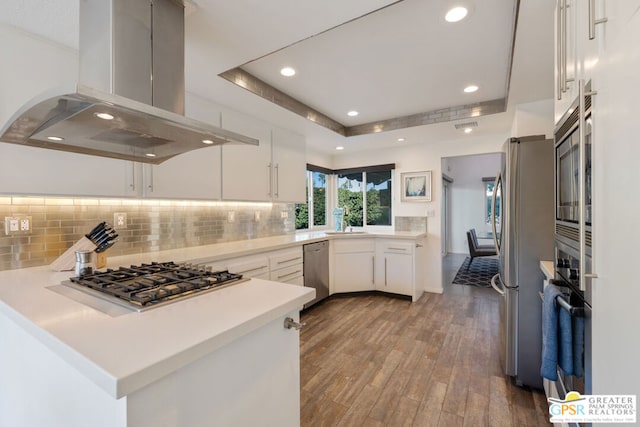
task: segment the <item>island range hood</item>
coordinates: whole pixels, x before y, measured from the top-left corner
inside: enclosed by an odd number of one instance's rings
[[[61,88],[45,93],[24,105],[0,131],[0,141],[30,146],[157,164],[179,154],[208,146],[232,143],[259,145],[257,140],[225,130],[211,124],[184,117],[184,2],[176,0],[80,0],[80,28],[79,41],[80,83],[71,87]],[[211,121],[218,124],[218,118],[212,116]]]

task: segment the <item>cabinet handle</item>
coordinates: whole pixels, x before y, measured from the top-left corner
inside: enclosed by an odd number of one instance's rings
[[[261,266],[260,266],[253,268],[238,272],[239,274],[243,274],[251,272],[256,271],[267,268],[267,266],[265,265]]]
[[[556,98],[558,101],[562,99],[562,80],[561,76],[562,56],[562,38],[561,34],[563,29],[561,24],[562,18],[562,0],[557,0],[556,21],[556,30],[557,34],[556,41],[556,87],[557,93]]]
[[[301,270],[297,270],[283,275],[280,275],[276,278],[280,279],[297,274],[301,273]]]
[[[372,284],[376,285],[375,284],[375,256],[373,256],[372,259]]]
[[[388,250],[396,250],[405,251],[408,249],[404,248],[390,247],[388,247]]]
[[[578,88],[579,108],[578,126],[579,138],[579,167],[578,171],[579,211],[579,252],[580,256],[579,263],[579,285],[581,292],[586,290],[585,278],[597,278],[597,274],[592,272],[586,273],[586,211],[585,188],[586,145],[585,135],[586,117],[585,96],[592,96],[597,94],[597,91],[585,92],[585,80],[579,80]]]
[[[131,182],[130,187],[132,191],[135,191],[136,187],[135,178],[135,166],[136,166],[135,162],[132,161],[131,164],[132,168],[131,177]]]
[[[306,326],[306,322],[301,322],[299,323],[289,317],[286,317],[284,321],[284,327],[287,329],[292,329],[299,330]]]
[[[270,199],[272,196],[272,165],[270,162],[267,166],[268,176],[268,190],[267,194]]]
[[[301,259],[301,257],[299,256],[296,257],[287,259],[286,260],[278,261],[277,264],[281,264],[286,263],[293,261],[295,261]]]
[[[385,256],[385,260],[384,267],[385,265],[384,271],[385,275],[384,276],[385,288],[387,285],[387,259]]]
[[[149,166],[150,170],[149,175],[150,180],[148,185],[148,189],[152,192],[154,191],[154,166],[152,165]]]
[[[595,0],[589,0],[589,5],[588,9],[589,13],[589,40],[594,40],[596,36],[595,32],[596,28],[596,25],[606,23],[609,19],[606,17],[599,19],[595,19]]]
[[[274,182],[275,186],[275,198],[277,199],[279,196],[279,164],[276,164],[275,167],[275,178]]]
[[[562,17],[561,21],[562,29],[561,35],[562,39],[561,41],[562,45],[561,54],[562,52],[561,71],[561,75],[562,93],[566,92],[568,89],[568,83],[575,80],[567,77],[567,16],[566,9],[570,7],[566,0],[562,0]]]
[[[425,246],[421,244],[416,244],[416,246],[414,247],[419,248]]]

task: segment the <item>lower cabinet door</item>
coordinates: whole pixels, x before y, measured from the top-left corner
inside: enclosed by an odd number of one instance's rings
[[[372,251],[362,253],[343,253],[337,254],[334,258],[334,271],[333,273],[334,283],[333,293],[365,291],[375,289],[375,255]]]
[[[405,295],[413,296],[413,256],[407,254],[385,253],[383,260],[383,273],[378,290]]]

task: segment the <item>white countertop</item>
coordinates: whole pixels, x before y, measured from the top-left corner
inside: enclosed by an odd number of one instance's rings
[[[290,312],[301,309],[303,304],[313,299],[315,291],[309,288],[255,279],[143,312],[131,312],[113,317],[50,289],[71,276],[72,272],[54,272],[47,266],[15,270],[0,271],[0,312],[42,343],[115,398],[119,398],[147,385],[246,334]],[[204,263],[330,239],[380,237],[411,239],[422,237],[426,233],[379,233],[328,235],[323,232],[309,232],[181,249],[108,258],[108,266],[115,267],[154,261],[167,261]]]
[[[197,264],[209,263],[231,258],[255,254],[266,251],[288,248],[298,246],[323,240],[342,239],[346,238],[353,239],[379,237],[399,239],[415,239],[426,236],[426,232],[374,232],[368,231],[364,233],[333,233],[329,234],[321,231],[306,232],[222,243],[201,246],[115,257],[109,257],[107,266],[111,267],[155,261],[160,262],[174,261],[179,262],[191,262]]]
[[[555,276],[554,262],[552,261],[546,261],[540,260],[540,268],[545,275],[547,279],[553,279]]]
[[[313,299],[315,291],[309,288],[255,279],[140,313],[134,312],[112,317],[51,290],[48,286],[58,284],[69,277],[70,272],[52,272],[48,266],[0,272],[0,311],[27,332],[115,398],[120,398],[210,353],[236,339],[290,312],[301,309],[303,304]]]

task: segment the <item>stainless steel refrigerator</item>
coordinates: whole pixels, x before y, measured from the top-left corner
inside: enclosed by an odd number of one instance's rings
[[[500,295],[500,322],[499,335],[500,357],[505,373],[515,378],[516,384],[542,388],[542,379],[540,375],[542,334],[541,329],[542,302],[539,293],[543,288],[544,276],[539,267],[539,260],[554,260],[554,151],[553,140],[538,135],[518,138],[510,138],[503,146],[503,164],[494,184],[493,211],[494,238],[500,261],[499,273],[492,279],[492,286]]]

